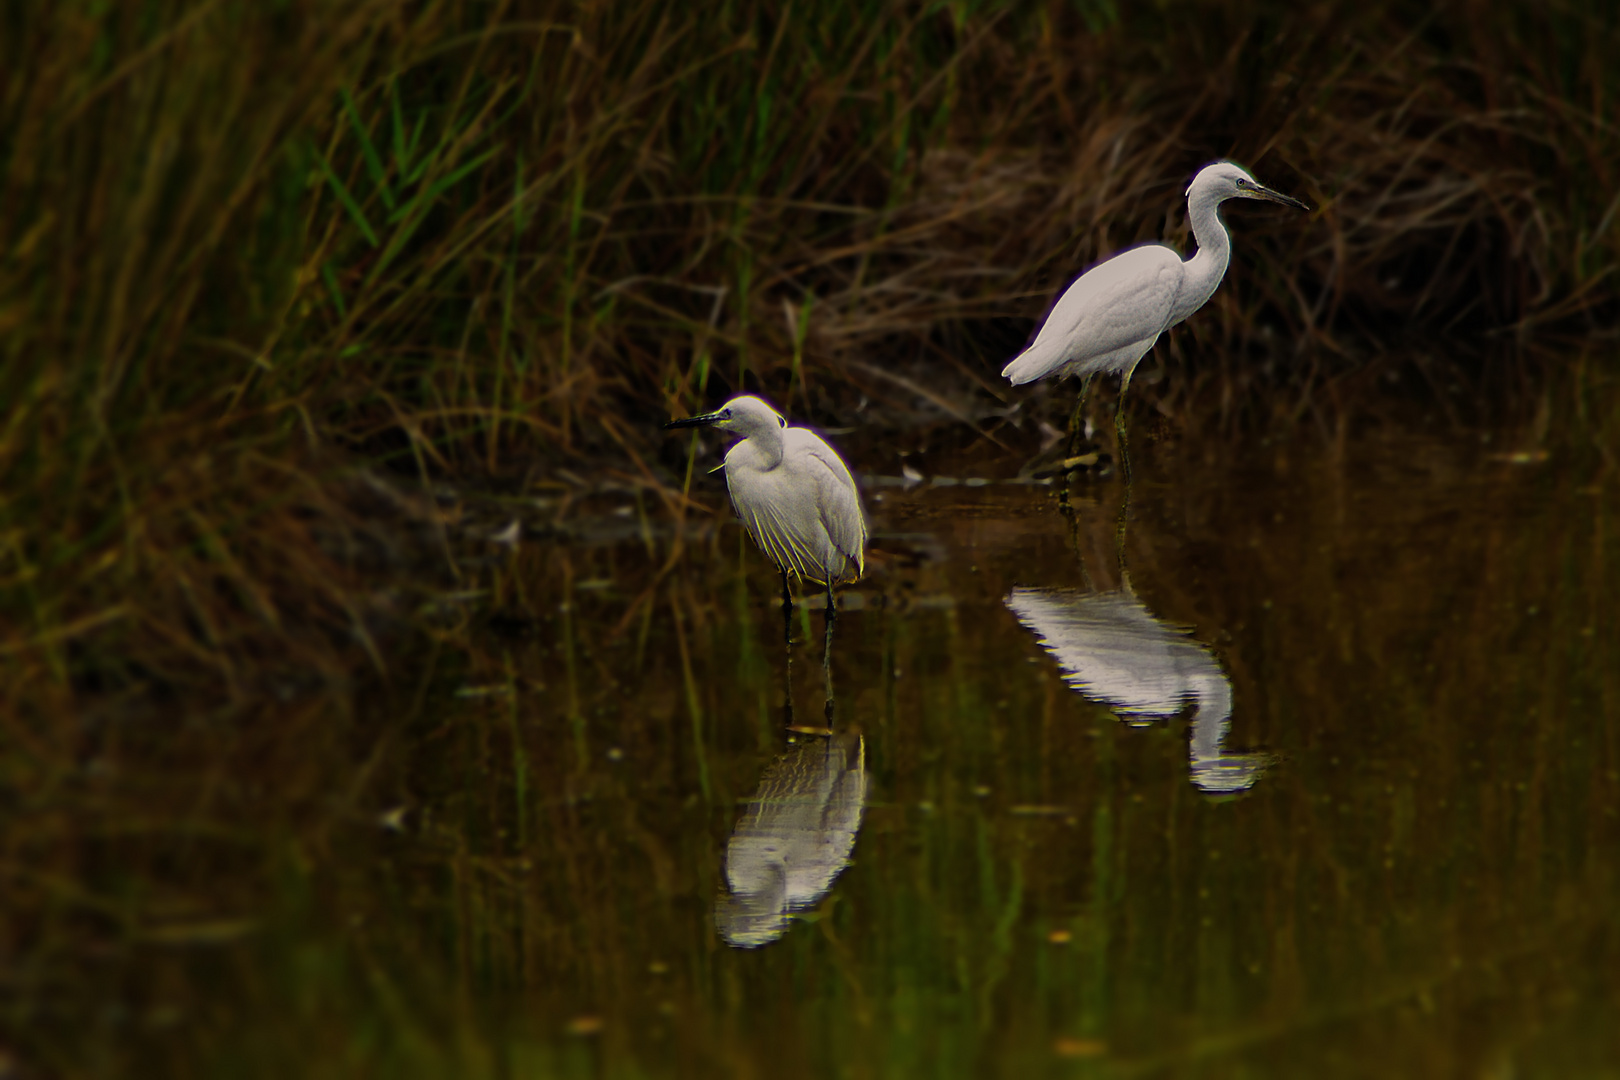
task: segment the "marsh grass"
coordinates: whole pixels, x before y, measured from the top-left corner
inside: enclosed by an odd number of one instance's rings
[[[166,688],[244,699],[272,684],[386,665],[374,628],[455,574],[344,541],[373,518],[349,467],[356,459],[411,476],[520,485],[608,468],[679,513],[653,422],[745,387],[767,390],[799,415],[887,424],[978,421],[1010,397],[995,375],[1060,286],[1087,263],[1134,240],[1184,237],[1179,187],[1203,160],[1229,154],[1321,208],[1308,219],[1237,213],[1239,265],[1208,310],[1160,349],[1168,376],[1148,391],[1160,411],[1188,419],[1218,409],[1224,432],[1298,418],[1378,366],[1387,345],[1441,339],[1463,378],[1489,369],[1481,341],[1588,336],[1615,312],[1615,90],[1606,61],[1620,46],[1600,5],[1573,2],[1481,11],[1468,4],[1185,5],[780,3],[756,0],[678,11],[640,0],[569,4],[304,0],[279,7],[162,0],[143,6],[25,3],[6,16],[0,88],[0,277],[3,695],[40,719],[84,695]],[[1055,418],[1058,407],[1036,394],[1027,410]],[[405,515],[432,533],[431,506]]]

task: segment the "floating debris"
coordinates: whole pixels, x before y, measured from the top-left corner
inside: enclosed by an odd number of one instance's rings
[[[1108,1045],[1100,1040],[1069,1037],[1064,1036],[1056,1039],[1053,1046],[1054,1051],[1058,1056],[1071,1058],[1096,1057],[1106,1053]]]
[[[377,823],[383,829],[395,832],[404,832],[405,820],[409,808],[403,804],[384,811],[378,815]]]
[[[458,698],[474,698],[488,696],[504,696],[510,694],[512,689],[509,683],[500,683],[477,686],[465,686],[457,689],[454,696]]]
[[[1549,457],[1549,453],[1544,448],[1534,450],[1523,450],[1491,454],[1489,459],[1515,465],[1527,465],[1544,463]]]

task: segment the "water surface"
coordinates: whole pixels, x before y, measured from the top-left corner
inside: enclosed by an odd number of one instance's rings
[[[1138,447],[1129,505],[1113,480],[1076,485],[1065,514],[1047,486],[870,480],[875,543],[869,578],[845,595],[825,688],[820,601],[802,604],[784,644],[775,574],[732,521],[714,477],[677,527],[653,506],[619,496],[617,539],[501,548],[468,584],[488,591],[383,691],[354,702],[267,709],[256,721],[150,718],[13,813],[4,833],[14,892],[5,977],[11,1047],[41,1070],[179,1075],[1282,1076],[1613,1075],[1620,1056],[1620,644],[1613,479],[1568,457],[1455,434],[1227,448],[1204,457],[1167,445]],[[994,460],[979,475],[1008,477],[1019,463]]]

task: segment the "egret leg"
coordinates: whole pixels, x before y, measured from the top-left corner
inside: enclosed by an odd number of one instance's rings
[[[1125,545],[1131,490],[1127,469],[1127,481],[1124,487],[1116,528],[1116,558],[1121,582],[1128,582],[1128,574],[1125,563]]]
[[[837,618],[833,587],[830,581],[826,585],[826,604],[824,660],[825,716],[828,727],[832,724],[834,700],[830,660],[834,626]]]
[[[1124,479],[1128,487],[1131,480],[1131,474],[1125,425],[1124,406],[1127,391],[1134,370],[1134,366],[1125,371],[1122,377],[1118,401],[1116,407],[1116,443]]]
[[[783,689],[784,696],[782,710],[784,730],[792,730],[795,725],[794,707],[792,697],[792,655],[791,640],[785,649],[785,659]]]
[[[1084,434],[1087,399],[1094,373],[1082,376],[1080,390],[1070,425],[1070,436],[1068,450],[1069,457],[1077,457]]]
[[[834,626],[837,620],[837,616],[832,585],[829,583],[826,587],[825,647],[824,652],[824,663],[830,666],[830,652]]]
[[[787,570],[784,567],[781,571],[782,583],[782,609],[784,628],[784,637],[785,643],[791,646],[792,642],[792,623],[793,605]]]
[[[1093,374],[1081,376],[1081,386],[1069,427],[1069,438],[1067,448],[1067,457],[1058,467],[1059,480],[1058,501],[1060,513],[1072,517],[1073,511],[1069,502],[1068,483],[1069,471],[1078,456],[1084,438],[1087,400]]]

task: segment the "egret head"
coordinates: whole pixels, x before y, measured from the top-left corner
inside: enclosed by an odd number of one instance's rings
[[[1270,201],[1304,210],[1310,209],[1305,203],[1259,184],[1243,169],[1230,161],[1218,161],[1205,166],[1189,184],[1186,194],[1189,201],[1209,200],[1217,203],[1234,198],[1246,198]]]
[[[742,396],[731,400],[715,412],[667,422],[665,428],[711,426],[746,438],[754,434],[787,427],[786,421],[770,404],[756,396]]]

